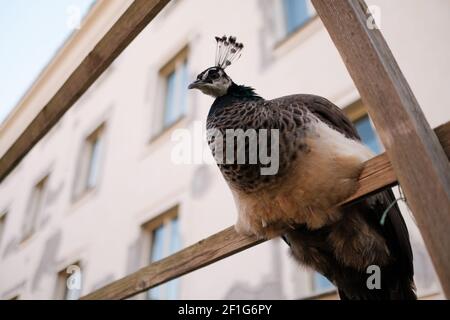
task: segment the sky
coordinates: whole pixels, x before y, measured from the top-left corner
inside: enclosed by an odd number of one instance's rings
[[[76,30],[82,17],[88,12],[95,0],[0,0],[0,123],[4,121],[8,114],[20,100],[67,39]]]

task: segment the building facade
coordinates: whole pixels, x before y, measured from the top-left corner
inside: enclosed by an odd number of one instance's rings
[[[251,85],[266,99],[294,93],[310,93],[324,96],[342,108],[356,125],[365,143],[377,153],[383,149],[356,89],[337,51],[309,1],[299,0],[179,0],[171,2],[119,57],[0,185],[0,299],[73,299],[88,293],[196,242],[233,224],[237,216],[231,194],[215,165],[208,162],[208,150],[202,132],[212,99],[197,92],[188,92],[187,85],[199,73],[214,63],[215,35],[236,35],[245,45],[242,58],[226,70],[236,83]],[[449,97],[450,71],[448,32],[450,28],[450,3],[445,0],[374,0],[368,2],[387,41],[432,127],[450,120],[450,108],[443,103]],[[158,287],[136,297],[158,299],[298,299],[334,290],[323,277],[294,264],[287,247],[281,240],[272,240]],[[59,87],[77,64],[131,1],[111,0],[97,2],[79,30],[67,42],[0,129],[2,151],[13,142],[14,133]],[[441,297],[439,284],[420,235],[406,206],[400,204],[408,224],[415,257],[416,280],[420,297]]]

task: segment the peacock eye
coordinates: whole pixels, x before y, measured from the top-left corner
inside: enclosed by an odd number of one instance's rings
[[[208,77],[212,79],[218,79],[219,77],[219,72],[218,74],[217,70],[210,70],[208,74]]]

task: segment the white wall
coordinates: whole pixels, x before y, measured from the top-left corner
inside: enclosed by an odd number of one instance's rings
[[[53,297],[57,272],[72,262],[81,261],[84,272],[83,295],[108,281],[122,277],[139,267],[133,261],[138,250],[141,224],[175,204],[180,203],[180,220],[183,246],[187,246],[232,224],[236,214],[231,195],[215,165],[174,165],[169,158],[174,145],[170,140],[171,130],[149,143],[153,114],[158,102],[158,91],[162,89],[157,71],[186,44],[190,46],[189,65],[191,78],[213,63],[215,50],[214,35],[235,34],[246,46],[241,59],[227,72],[236,82],[254,86],[261,95],[268,98],[299,92],[323,95],[343,107],[358,99],[358,94],[340,58],[320,20],[316,19],[287,41],[273,47],[279,40],[274,38],[273,23],[267,19],[273,11],[274,0],[223,1],[217,0],[185,0],[172,3],[138,37],[124,52],[101,79],[85,94],[50,133],[35,147],[0,186],[0,208],[8,208],[6,230],[0,245],[0,299],[19,294],[23,298],[49,299]],[[450,50],[447,34],[450,26],[450,3],[445,0],[368,1],[381,7],[382,30],[432,127],[450,119],[450,108],[444,104],[449,99],[450,62],[447,54]],[[312,294],[310,273],[297,267],[288,256],[286,246],[278,240],[263,244],[181,278],[180,298],[297,298]],[[102,121],[106,121],[106,144],[99,188],[76,202],[72,201],[73,181],[76,177],[76,162],[84,137]],[[36,234],[26,242],[20,243],[20,232],[31,188],[39,177],[47,171],[51,172],[49,183],[51,196],[46,205],[43,222]],[[189,115],[175,127],[191,127],[196,120],[204,122],[212,99],[195,92],[189,92]],[[205,187],[197,193],[193,184],[198,178]],[[424,275],[430,275],[429,283],[434,281],[432,272],[428,268]],[[418,251],[424,253],[423,246],[417,241]],[[437,290],[434,283],[430,290]]]

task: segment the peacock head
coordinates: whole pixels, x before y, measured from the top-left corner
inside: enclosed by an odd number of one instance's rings
[[[230,87],[233,83],[232,79],[226,74],[225,69],[232,64],[232,62],[240,57],[244,44],[236,42],[236,38],[231,36],[229,37],[224,36],[222,37],[216,37],[217,44],[215,66],[207,69],[200,73],[195,81],[189,85],[188,89],[197,89],[206,94],[216,98],[225,95]]]

